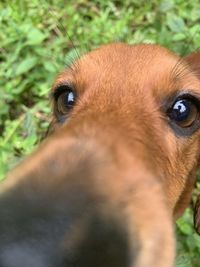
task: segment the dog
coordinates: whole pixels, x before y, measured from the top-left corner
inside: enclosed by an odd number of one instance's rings
[[[200,52],[195,52],[182,58],[165,48],[158,45],[145,44],[131,45],[120,43],[113,43],[101,47],[84,55],[65,70],[59,74],[52,87],[51,96],[53,103],[53,120],[50,136],[40,145],[38,149],[10,173],[0,186],[0,267],[7,267],[118,267],[174,267],[175,251],[175,237],[173,227],[174,222],[183,212],[190,202],[192,192],[198,167],[200,163]],[[200,233],[200,202],[198,199],[195,210],[195,227]]]

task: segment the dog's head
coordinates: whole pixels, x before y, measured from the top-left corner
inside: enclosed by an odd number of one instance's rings
[[[52,94],[54,105],[53,133],[34,154],[12,172],[0,188],[0,266],[5,267],[21,266],[40,267],[80,267],[91,266],[172,267],[174,258],[174,250],[173,219],[181,215],[190,200],[200,158],[200,73],[199,54],[195,53],[185,58],[180,58],[166,49],[155,45],[140,45],[111,44],[102,47],[81,57],[69,68],[60,74],[53,85]],[[198,205],[196,211],[196,227],[199,227]]]

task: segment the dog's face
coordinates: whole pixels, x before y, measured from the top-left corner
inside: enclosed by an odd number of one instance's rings
[[[68,70],[62,73],[56,81],[53,87],[55,122],[58,126],[77,119],[92,120],[91,125],[100,119],[105,130],[105,138],[109,138],[106,128],[113,128],[112,138],[116,135],[116,143],[127,143],[131,153],[143,158],[143,162],[146,162],[153,171],[153,174],[163,181],[169,207],[176,217],[180,215],[188,203],[195,176],[195,172],[199,161],[199,135],[200,119],[199,115],[200,99],[200,81],[188,64],[189,58],[184,61],[165,49],[158,46],[145,45],[131,46],[118,44],[103,47],[83,57]],[[66,102],[72,100],[68,107]]]
[[[182,213],[190,200],[200,156],[200,81],[197,70],[196,53],[182,60],[166,49],[155,45],[141,45],[133,46],[122,44],[111,44],[100,48],[83,56],[68,69],[59,75],[53,86],[52,95],[54,106],[53,133],[34,155],[13,171],[1,187],[0,210],[1,221],[0,226],[0,266],[5,267],[21,266],[22,262],[26,262],[26,266],[36,267],[73,266],[99,266],[172,267],[174,258],[174,246],[172,221]]]

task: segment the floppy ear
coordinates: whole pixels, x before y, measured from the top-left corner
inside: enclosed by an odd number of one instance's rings
[[[188,55],[184,58],[194,73],[199,79],[200,81],[200,50],[195,52],[194,52]],[[197,232],[200,236],[200,193],[199,195],[196,202],[194,212],[194,225]]]

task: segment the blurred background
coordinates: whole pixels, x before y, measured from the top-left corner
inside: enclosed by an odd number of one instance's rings
[[[58,72],[62,71],[66,66],[80,54],[97,47],[101,44],[116,41],[123,41],[131,44],[140,43],[156,43],[166,46],[180,55],[184,55],[199,48],[200,44],[200,0],[189,1],[181,0],[155,0],[151,1],[127,0],[110,1],[104,0],[66,0],[30,0],[0,0],[0,7],[0,180],[4,179],[6,172],[14,166],[35,148],[45,134],[50,120],[51,106],[49,99],[49,92],[52,83]],[[178,237],[177,249],[178,253],[176,267],[200,267],[200,237],[193,231],[192,204],[183,217],[177,223],[176,229]],[[193,198],[195,199],[197,193],[200,189],[200,184],[197,184]]]

